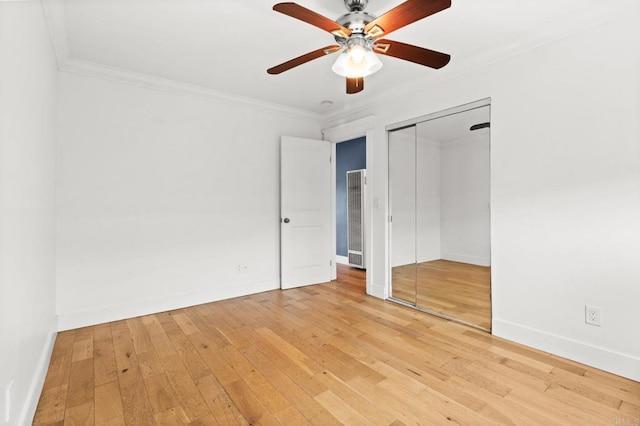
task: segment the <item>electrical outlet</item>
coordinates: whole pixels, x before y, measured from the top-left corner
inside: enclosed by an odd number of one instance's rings
[[[5,424],[9,424],[11,420],[12,397],[12,388],[14,383],[13,379],[8,385],[5,390],[4,401],[4,419],[3,419]]]
[[[601,308],[588,305],[585,305],[585,322],[588,324],[600,327],[602,324],[602,319]]]

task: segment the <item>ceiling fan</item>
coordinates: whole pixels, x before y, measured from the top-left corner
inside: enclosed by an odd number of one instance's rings
[[[378,17],[364,11],[369,0],[343,0],[348,12],[334,21],[292,2],[279,3],[274,6],[274,10],[305,22],[331,33],[338,44],[330,45],[295,58],[267,70],[268,74],[278,74],[310,61],[337,52],[341,52],[332,68],[335,73],[346,78],[346,93],[353,94],[362,91],[364,87],[364,78],[376,72],[383,66],[376,53],[409,61],[435,69],[441,68],[449,62],[450,55],[408,44],[381,38],[400,28],[450,7],[452,0],[408,0],[384,14]]]

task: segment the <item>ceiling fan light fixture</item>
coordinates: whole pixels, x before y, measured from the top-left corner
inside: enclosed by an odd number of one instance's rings
[[[343,50],[338,57],[332,68],[335,73],[343,77],[352,78],[357,78],[366,77],[373,74],[381,69],[383,64],[374,52],[369,48],[358,45],[354,45]]]
[[[304,22],[330,33],[334,36],[336,44],[324,47],[292,59],[267,70],[268,74],[278,74],[329,54],[340,52],[332,68],[335,73],[346,78],[346,94],[359,93],[364,89],[364,78],[382,69],[383,64],[377,54],[393,57],[435,69],[440,69],[449,63],[451,57],[447,54],[408,44],[380,38],[417,21],[451,7],[451,0],[407,0],[380,16],[376,16],[364,10],[370,0],[343,0],[348,12],[335,21],[293,2],[286,2],[275,4],[273,10]]]

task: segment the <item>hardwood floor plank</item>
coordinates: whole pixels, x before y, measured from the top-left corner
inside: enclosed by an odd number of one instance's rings
[[[67,393],[66,408],[73,407],[92,402],[94,397],[93,363],[93,359],[90,358],[75,362],[72,362]]]
[[[190,426],[216,426],[220,425],[220,424],[213,415],[212,416],[211,414],[206,417],[199,418],[189,423]]]
[[[146,328],[141,318],[137,317],[125,321],[132,339],[134,348],[136,353],[139,354],[152,350],[153,346],[150,337]]]
[[[552,396],[554,400],[566,403],[569,406],[578,407],[583,413],[588,415],[592,420],[605,422],[618,415],[617,407],[613,409],[605,404],[596,403],[592,400],[573,390],[567,388],[561,384],[553,383],[546,389],[545,393]]]
[[[67,397],[67,385],[52,387],[48,387],[44,389],[40,397],[33,423],[35,425],[45,425],[54,424],[64,420]]]
[[[516,425],[640,424],[640,384],[614,375],[396,304],[364,295],[364,271],[339,266],[339,281],[284,291],[278,290],[59,333],[55,345],[33,423],[37,425],[207,425],[287,424],[314,425],[367,424],[384,425],[495,424]],[[474,306],[473,293],[478,287],[467,281],[468,290],[441,303],[460,306]]]
[[[205,362],[210,370],[212,371],[218,381],[223,384],[230,383],[238,380],[238,375],[228,363],[224,361],[221,362],[223,359],[219,349],[214,346],[211,342],[200,333],[199,332],[188,336],[200,356]]]
[[[287,376],[303,390],[312,396],[316,395],[327,390],[325,386],[317,380],[315,380],[313,374],[306,368],[304,368],[295,363],[284,353],[275,346],[263,338],[260,334],[253,332],[254,338],[253,337],[254,345],[269,361],[285,372]]]
[[[410,403],[401,396],[394,393],[390,393],[379,384],[373,385],[360,378],[355,378],[349,382],[349,386],[363,395],[366,395],[371,401],[384,401],[384,404],[378,404],[380,408],[396,419],[392,424],[395,422],[401,422],[398,424],[417,425],[424,424],[426,420],[421,414],[419,410],[414,410]]]
[[[152,345],[156,352],[159,358],[163,358],[175,355],[176,352],[158,318],[156,315],[150,315],[142,317],[142,321],[148,332]]]
[[[316,365],[311,358],[298,349],[291,343],[288,342],[279,335],[275,333],[269,328],[262,327],[255,331],[268,342],[276,348],[307,373],[312,375],[315,373],[321,372],[322,368]]]
[[[178,314],[184,311],[182,310],[175,310],[177,311],[162,312],[155,315],[162,328],[164,332],[170,339],[175,336],[183,335],[184,337],[185,334],[178,325],[174,317],[177,313]]]
[[[514,388],[521,387],[525,388],[530,387],[541,391],[545,391],[549,385],[548,381],[538,379],[534,377],[513,370],[503,365],[489,362],[475,362],[466,368],[472,372],[487,378],[492,381],[501,383],[508,388]]]
[[[153,410],[156,415],[179,405],[178,398],[165,373],[143,379],[144,383],[149,400]]]
[[[181,336],[172,336],[170,339],[176,350],[179,357],[191,378],[195,380],[209,375],[213,373],[208,367],[204,360],[193,345],[193,344],[185,334]]]
[[[149,378],[163,373],[164,371],[161,361],[156,352],[152,349],[146,352],[141,353],[137,354],[138,363],[143,378]]]
[[[95,387],[95,423],[106,423],[115,418],[119,418],[123,416],[122,402],[119,385],[117,381],[98,386]]]
[[[485,375],[481,372],[476,372],[467,368],[468,364],[459,360],[452,360],[452,361],[444,365],[443,368],[452,375],[460,377],[467,381],[483,388],[487,391],[502,397],[506,396],[511,390],[511,388],[507,386],[500,381],[491,376]]]
[[[329,412],[343,424],[348,425],[371,425],[371,423],[355,409],[350,406],[350,405],[334,394],[329,390],[328,390],[316,396],[315,399]]]
[[[275,417],[281,425],[310,425],[309,421],[297,410],[290,406],[288,406],[274,413]]]
[[[301,414],[312,424],[329,424],[328,413],[306,392],[299,386],[281,369],[274,365],[262,352],[252,347],[243,349],[243,354],[256,369],[262,372],[267,380],[277,389],[282,393],[292,407],[296,407]]]
[[[68,383],[71,366],[74,341],[74,331],[66,331],[58,334],[50,362],[46,377],[46,382],[52,387],[66,386]]]
[[[119,383],[122,401],[123,415],[126,424],[150,424],[154,414],[150,401],[150,398],[144,385],[144,381],[138,367],[119,370]]]
[[[561,425],[562,423],[553,420],[538,411],[532,410],[528,407],[514,402],[507,401],[502,397],[490,392],[487,392],[485,388],[465,380],[457,376],[452,376],[445,381],[453,386],[464,390],[464,392],[484,402],[486,404],[477,411],[488,418],[493,418],[492,414],[487,414],[486,410],[490,409],[499,413],[503,419],[497,423],[506,424],[528,424],[551,425]]]
[[[206,403],[217,422],[222,425],[242,425],[246,424],[245,418],[231,399],[225,389],[213,375],[203,378],[198,381],[197,385]]]
[[[95,424],[94,410],[94,406],[93,402],[88,402],[83,404],[67,408],[65,414],[64,425],[67,426],[91,425]]]
[[[110,383],[117,380],[117,369],[113,347],[113,342],[111,333],[111,329],[109,325],[101,325],[95,327],[94,332],[93,354],[94,364],[94,384],[96,387],[104,384]]]
[[[154,416],[155,421],[158,426],[165,426],[186,425],[190,424],[189,420],[181,406],[176,406],[178,407],[173,407],[162,412],[158,413]]]
[[[260,401],[253,390],[242,380],[240,380],[227,384],[225,390],[248,424],[278,424],[277,420]]]
[[[187,314],[183,312],[171,315],[176,322],[182,331],[186,335],[193,334],[194,332],[198,332],[199,330],[193,323],[189,318]]]
[[[519,405],[524,406],[545,416],[560,424],[576,425],[595,424],[605,424],[602,417],[594,418],[584,411],[572,405],[558,401],[550,394],[536,391],[515,389],[510,392],[504,399],[509,402],[513,401]]]
[[[88,359],[93,357],[93,336],[89,336],[85,339],[74,342],[72,358],[72,362],[74,362]]]
[[[369,396],[359,392],[353,387],[330,372],[326,371],[317,379],[323,382],[332,396],[339,398],[343,403],[356,410],[365,419],[373,424],[379,423],[384,424],[392,423],[396,417],[392,414],[388,412],[380,405],[376,404],[367,397]],[[330,411],[331,414],[337,417],[335,413]],[[358,378],[357,376],[352,381]]]
[[[126,426],[123,415],[118,417],[114,418],[113,418],[105,422],[101,422],[101,423],[96,422],[96,426]]]
[[[228,318],[222,317],[219,313],[215,312],[207,317],[208,321],[214,323],[217,330],[226,340],[230,344],[239,349],[242,349],[251,346],[251,342],[246,339],[242,332],[242,328],[235,327]]]
[[[421,418],[428,419],[431,424],[457,423],[460,424],[483,424],[490,423],[488,419],[476,412],[470,407],[466,407],[428,388],[416,395],[405,389],[395,387],[391,381],[385,381],[377,385],[388,393],[392,392],[398,397],[411,401],[410,410],[415,413]]]
[[[242,354],[238,349],[232,346],[227,346],[222,351],[227,362],[231,365],[238,375],[253,392],[264,407],[271,413],[279,411],[287,407],[288,403],[284,396],[267,380],[261,372],[257,371],[253,366]]]
[[[166,358],[162,360],[162,365],[165,372],[171,385],[175,391],[180,402],[179,406],[182,408],[185,415],[189,421],[194,421],[201,418],[209,416],[211,413],[206,404],[198,388],[181,360],[178,356]]]
[[[144,386],[143,378],[134,348],[133,341],[126,323],[121,321],[112,323],[111,327],[113,338],[114,350],[118,372],[118,380],[125,423],[133,425],[142,424],[149,424],[153,423],[153,411],[150,403],[148,394]]]
[[[626,401],[622,401],[618,409],[620,413],[620,417],[630,419],[640,419],[640,406],[630,403]]]

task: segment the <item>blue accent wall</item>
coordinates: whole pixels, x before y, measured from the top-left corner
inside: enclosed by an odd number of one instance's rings
[[[336,226],[337,236],[336,240],[337,244],[336,251],[337,255],[344,256],[348,256],[347,239],[347,204],[346,181],[346,172],[354,170],[366,169],[366,138],[362,137],[348,141],[336,144]]]

